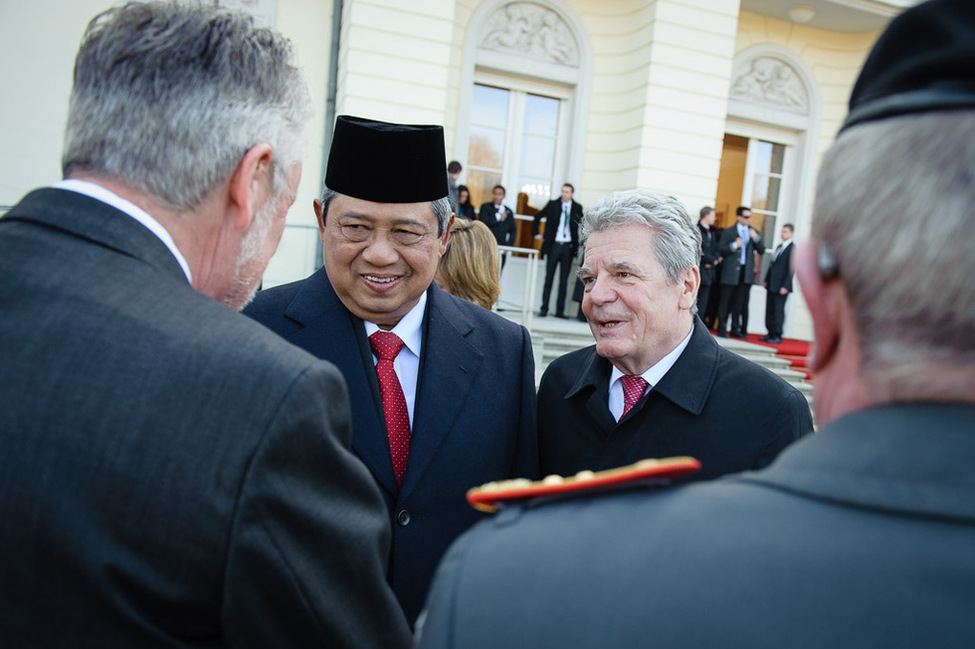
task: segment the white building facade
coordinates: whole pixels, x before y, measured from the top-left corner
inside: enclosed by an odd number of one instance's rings
[[[771,250],[782,223],[793,222],[800,242],[809,228],[816,169],[846,114],[846,101],[863,61],[886,22],[913,0],[772,0],[237,0],[226,3],[246,9],[294,40],[318,110],[304,162],[304,175],[283,241],[264,278],[267,286],[304,277],[319,264],[320,249],[311,202],[319,191],[329,134],[335,115],[348,114],[399,122],[444,124],[448,158],[461,161],[474,204],[487,200],[494,183],[507,187],[509,204],[528,214],[559,193],[562,182],[571,182],[584,206],[617,189],[644,188],[675,196],[693,216],[705,204],[717,207],[720,227],[732,223],[737,205],[750,206]],[[60,151],[73,58],[86,21],[111,4],[101,0],[42,0],[38,4],[5,2],[0,10],[1,81],[5,97],[0,113],[5,149],[0,176],[0,206],[13,204],[28,190],[58,180]],[[801,300],[793,298],[788,305],[786,336],[811,339],[811,324]],[[750,331],[763,331],[764,291],[756,286],[752,294]]]

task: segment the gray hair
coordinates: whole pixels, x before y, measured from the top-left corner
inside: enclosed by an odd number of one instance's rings
[[[438,237],[442,237],[448,224],[453,211],[452,203],[448,196],[430,202],[430,206],[438,222]],[[323,185],[321,197],[322,208],[321,206],[323,222],[326,217],[329,202],[339,193]]]
[[[591,233],[617,226],[635,224],[647,226],[654,232],[654,250],[656,258],[663,268],[668,281],[673,284],[679,281],[683,271],[699,266],[701,255],[701,233],[681,203],[672,197],[643,190],[628,190],[607,195],[586,211],[582,223],[582,237],[585,241]]]
[[[971,277],[974,266],[970,261],[975,242],[972,213],[974,192],[971,161],[975,159],[975,110],[919,114],[866,123],[843,132],[823,159],[817,186],[813,237],[828,246],[855,311],[865,374],[878,397],[895,400],[926,393],[924,383],[952,368],[970,377],[975,361],[975,285]]]
[[[104,11],[89,23],[76,60],[62,160],[64,177],[80,171],[119,179],[175,211],[191,211],[232,174],[243,155],[256,144],[265,142],[273,146],[274,194],[285,191],[291,170],[301,159],[305,124],[312,113],[310,95],[293,60],[291,42],[270,30],[255,27],[249,15],[210,7],[134,2]]]

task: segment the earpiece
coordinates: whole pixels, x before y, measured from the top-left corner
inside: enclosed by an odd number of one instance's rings
[[[838,274],[838,265],[828,245],[822,241],[818,241],[818,264],[820,275],[825,279],[836,277]]]

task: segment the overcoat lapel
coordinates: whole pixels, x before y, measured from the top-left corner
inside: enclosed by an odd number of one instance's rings
[[[586,409],[598,427],[601,435],[608,436],[616,426],[616,422],[608,408],[608,381],[611,371],[609,362],[597,355],[593,346],[587,363],[576,382],[567,391],[564,398],[568,400],[584,390],[589,390],[590,393],[586,401]]]
[[[425,338],[423,344],[409,459],[402,487],[401,500],[409,495],[421,479],[448,434],[464,435],[464,430],[454,430],[458,418],[469,399],[478,397],[471,392],[483,359],[483,351],[474,348],[465,337],[474,329],[474,324],[454,305],[450,296],[433,283],[428,292]]]

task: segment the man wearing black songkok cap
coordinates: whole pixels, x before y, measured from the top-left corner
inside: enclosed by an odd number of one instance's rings
[[[261,292],[245,312],[295,344],[337,365],[348,383],[353,418],[353,448],[378,482],[390,513],[394,534],[388,577],[411,623],[421,610],[434,569],[451,541],[481,516],[466,504],[465,491],[486,481],[537,475],[534,365],[529,332],[495,314],[450,295],[432,281],[446,246],[453,217],[448,196],[443,130],[440,126],[394,124],[340,115],[332,138],[323,195],[315,204],[323,246],[324,267],[303,281]]]
[[[975,641],[975,479],[970,463],[975,451],[975,235],[970,212],[975,196],[975,4],[967,0],[934,0],[908,10],[892,22],[868,58],[851,99],[849,120],[821,164],[812,234],[795,253],[798,276],[813,319],[816,345],[814,407],[821,430],[787,448],[768,469],[714,482],[658,491],[640,490],[511,508],[457,540],[434,583],[418,645],[421,649],[448,647],[855,647],[968,647]]]

